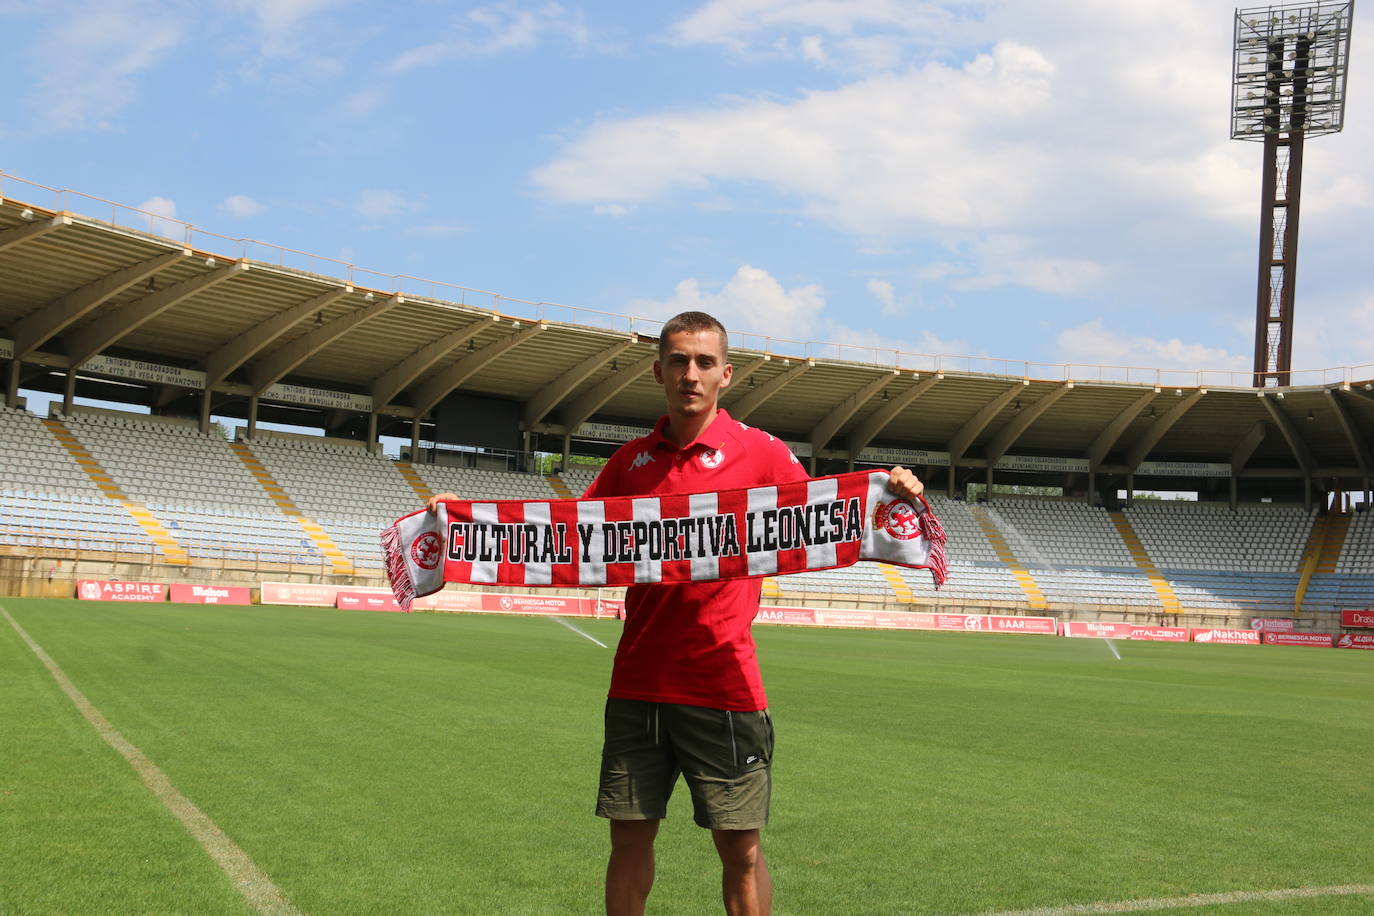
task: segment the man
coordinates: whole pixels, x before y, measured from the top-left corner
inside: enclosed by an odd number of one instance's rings
[[[773,733],[751,633],[761,594],[760,578],[628,587],[626,595],[626,622],[616,653],[605,714],[605,737],[596,813],[610,820],[611,850],[605,886],[606,912],[612,916],[642,914],[654,880],[654,841],[679,773],[691,791],[695,823],[710,830],[722,865],[722,895],[728,914],[770,914],[773,887],[759,839],[769,811]],[[653,377],[663,387],[667,411],[650,434],[619,448],[584,495],[590,498],[710,492],[803,480],[808,476],[783,442],[730,418],[717,402],[732,377],[726,330],[717,320],[699,311],[674,316],[662,329]],[[924,490],[920,481],[905,468],[893,468],[889,489],[912,500]]]

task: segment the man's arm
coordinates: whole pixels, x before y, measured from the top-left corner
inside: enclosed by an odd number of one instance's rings
[[[901,466],[894,466],[889,473],[888,490],[895,495],[913,501],[924,493],[924,484],[912,471]]]

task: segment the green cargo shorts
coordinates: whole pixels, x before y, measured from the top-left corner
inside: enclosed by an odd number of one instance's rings
[[[605,708],[605,737],[596,814],[614,820],[660,819],[666,817],[668,802],[680,773],[685,779],[692,795],[695,823],[706,829],[741,830],[761,828],[768,822],[774,735],[768,711],[738,712],[695,706],[610,698]]]

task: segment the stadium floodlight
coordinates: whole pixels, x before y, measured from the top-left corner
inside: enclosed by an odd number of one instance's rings
[[[1232,71],[1231,138],[1263,142],[1264,148],[1254,371],[1255,387],[1289,385],[1303,148],[1306,137],[1338,132],[1343,128],[1354,0],[1320,0],[1237,10],[1235,14]]]

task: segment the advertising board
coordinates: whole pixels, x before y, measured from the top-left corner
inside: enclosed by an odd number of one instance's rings
[[[403,611],[392,595],[369,592],[347,591],[341,590],[336,593],[336,607],[340,609],[372,611],[399,612]]]
[[[178,583],[170,585],[170,601],[180,603],[235,605],[249,605],[251,601],[251,590],[246,587],[213,586]]]
[[[1347,609],[1342,611],[1342,627],[1365,627],[1374,628],[1374,609]]]
[[[1217,628],[1192,628],[1191,633],[1192,642],[1240,645],[1260,645],[1260,632],[1253,630],[1244,630]]]
[[[82,600],[93,600],[135,602],[161,602],[165,600],[168,588],[160,583],[154,583],[108,580],[88,580],[84,579],[77,582],[77,597]]]
[[[1265,631],[1263,635],[1263,641],[1265,645],[1305,646],[1331,648],[1334,643],[1334,634],[1326,633],[1298,632],[1275,632]]]
[[[1099,638],[1130,639],[1136,627],[1132,624],[1117,622],[1079,621],[1064,621],[1062,625],[1064,637],[1087,638],[1095,637]]]

